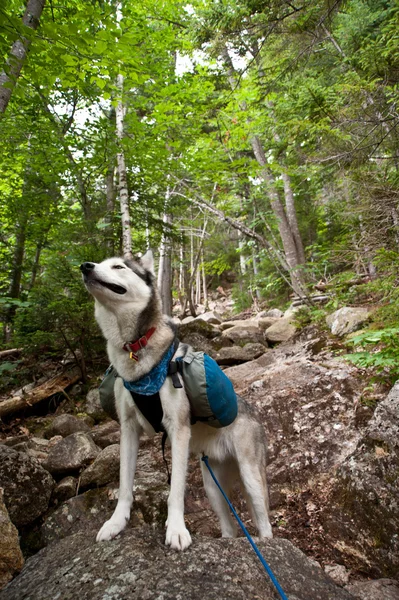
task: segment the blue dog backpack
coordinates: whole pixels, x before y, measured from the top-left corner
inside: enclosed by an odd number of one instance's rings
[[[236,393],[231,382],[216,362],[209,356],[203,352],[196,352],[189,350],[185,356],[176,359],[177,368],[183,379],[185,390],[190,401],[192,422],[200,421],[217,428],[228,426],[236,419],[238,409]]]
[[[180,357],[166,365],[167,373],[171,377],[175,387],[182,387],[177,375],[178,372],[183,380],[186,393],[190,403],[192,424],[199,421],[216,428],[228,426],[235,420],[238,410],[237,397],[231,382],[213,359],[203,352],[195,352],[190,349],[184,357]],[[135,389],[131,391],[129,382],[125,382],[125,387],[129,389],[137,406],[156,431],[163,431],[161,423],[163,415],[160,399],[158,391],[148,390],[148,378],[152,372],[141,380],[133,383]],[[115,404],[114,387],[115,379],[119,375],[112,365],[107,371],[99,388],[100,400],[103,409],[111,418],[118,420]],[[141,383],[145,384],[141,393],[137,392],[136,387],[140,388]]]

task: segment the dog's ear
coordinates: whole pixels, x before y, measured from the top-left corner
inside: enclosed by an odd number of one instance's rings
[[[153,275],[155,276],[154,264],[154,260],[152,251],[148,250],[140,259],[140,261],[143,267]]]

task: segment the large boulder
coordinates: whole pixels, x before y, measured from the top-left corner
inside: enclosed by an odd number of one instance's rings
[[[9,513],[12,522],[18,527],[30,524],[43,514],[47,510],[52,491],[55,483],[51,476],[37,461],[26,454],[0,444],[0,487],[4,489],[4,501]]]
[[[391,579],[377,579],[379,580],[367,581],[357,581],[347,586],[346,589],[356,598],[360,600],[399,600],[399,582]]]
[[[79,432],[86,432],[90,430],[90,427],[81,419],[69,414],[62,414],[57,416],[56,416],[45,432],[45,437],[50,438],[54,436],[59,435],[64,438],[74,433]]]
[[[113,481],[118,480],[119,476],[120,452],[120,444],[115,444],[106,447],[98,454],[93,463],[82,472],[80,480],[80,484],[82,488],[102,486]]]
[[[357,369],[349,364],[325,359],[322,364],[315,363],[309,350],[305,352],[301,343],[301,351],[295,352],[295,347],[281,345],[276,349],[267,352],[257,360],[226,369],[225,373],[233,383],[237,392],[244,396],[249,404],[255,407],[268,435],[268,475],[272,489],[301,485],[317,475],[326,474],[353,452],[361,435],[356,419],[356,406],[363,390],[362,382],[356,379]]]
[[[230,329],[236,326],[245,327],[251,326],[252,327],[258,327],[258,320],[252,319],[236,319],[238,320],[233,320],[225,321],[222,323],[220,327],[222,331],[227,330],[225,329]]]
[[[56,598],[71,600],[78,597],[87,600],[111,599],[116,600],[172,600],[187,598],[191,600],[218,600],[222,599],[239,600],[254,598],[261,600],[272,600],[276,598],[276,592],[267,574],[259,565],[258,560],[246,539],[208,539],[194,536],[192,546],[185,552],[177,553],[164,547],[164,534],[147,527],[140,527],[125,532],[112,541],[96,544],[93,537],[83,532],[68,537],[44,549],[28,560],[21,574],[0,593],[0,600],[52,600]],[[350,594],[333,583],[318,565],[311,561],[284,538],[259,542],[260,549],[288,597],[297,600],[351,600]]]
[[[243,346],[249,343],[263,343],[264,339],[263,332],[259,329],[258,325],[249,324],[247,325],[236,325],[223,331],[222,337],[228,339],[235,344]]]
[[[337,471],[335,483],[330,498],[328,509],[325,509],[323,521],[328,532],[339,540],[346,554],[356,561],[360,568],[367,569],[376,575],[388,577],[397,576],[399,569],[399,390],[398,381],[388,395],[378,406],[364,433],[353,452],[345,459]]]
[[[296,331],[296,327],[292,322],[290,318],[283,317],[279,319],[273,324],[265,330],[265,337],[267,341],[274,344],[283,342],[287,341],[293,337]]]
[[[72,497],[64,502],[47,516],[44,520],[41,530],[42,540],[45,545],[51,544],[70,535],[80,532],[84,532],[94,541],[96,536],[96,532],[111,515],[115,507],[116,503],[117,487],[105,488],[89,490],[82,494]]]
[[[214,311],[208,311],[198,316],[195,320],[201,320],[214,325],[220,325],[222,321],[222,319],[220,315]]]
[[[215,357],[216,362],[220,365],[235,365],[254,360],[264,354],[268,350],[264,344],[256,343],[249,343],[242,346],[236,346],[221,348],[217,353]]]
[[[326,323],[330,328],[332,335],[343,336],[357,330],[367,321],[371,314],[369,309],[361,307],[343,307],[326,317]]]
[[[3,500],[3,489],[0,487],[0,589],[14,577],[23,567],[24,561],[19,545],[18,532],[16,528],[11,521],[6,507]]]
[[[50,449],[47,460],[42,465],[51,473],[57,476],[70,474],[78,471],[92,462],[99,453],[99,449],[89,434],[82,432],[78,432],[70,435],[63,439]]]

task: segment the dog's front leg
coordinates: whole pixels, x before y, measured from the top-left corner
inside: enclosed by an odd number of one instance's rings
[[[133,500],[133,485],[136,466],[140,435],[141,431],[138,422],[131,416],[123,416],[121,420],[120,464],[120,482],[118,502],[112,517],[106,521],[98,533],[96,540],[101,541],[110,540],[120,533],[126,526],[130,518],[130,513]]]
[[[166,536],[165,543],[175,550],[184,550],[191,545],[191,536],[185,525],[184,518],[184,497],[190,438],[190,425],[180,425],[179,430],[173,429],[168,432],[171,440],[172,462],[172,469],[170,493],[168,499],[168,514]]]

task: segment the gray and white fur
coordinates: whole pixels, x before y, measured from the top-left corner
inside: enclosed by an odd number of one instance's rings
[[[142,258],[135,261],[111,258],[99,263],[82,263],[81,268],[85,284],[95,300],[95,317],[107,342],[108,358],[120,375],[115,382],[116,407],[121,427],[120,462],[120,483],[118,503],[113,514],[98,532],[97,541],[110,540],[120,533],[129,521],[133,497],[133,485],[140,437],[144,431],[149,437],[155,434],[154,429],[136,407],[131,395],[125,388],[122,379],[136,381],[149,372],[159,361],[174,339],[174,327],[169,317],[162,314],[160,298],[156,287],[152,254],[150,250]],[[266,478],[266,441],[263,428],[245,402],[239,398],[238,416],[231,425],[218,429],[199,422],[190,425],[190,405],[184,389],[175,389],[169,376],[160,391],[164,427],[171,443],[172,469],[166,526],[166,544],[177,550],[185,550],[192,542],[184,520],[184,493],[189,452],[208,455],[210,464],[224,491],[229,495],[236,480],[240,481],[253,519],[260,537],[273,537],[268,515],[268,494]],[[219,519],[223,537],[236,537],[236,524],[224,499],[212,479],[204,463],[200,461],[205,489],[211,504]],[[139,351],[137,363],[123,348],[124,344],[142,337],[152,327],[157,327],[146,347]],[[184,345],[180,345],[174,357],[184,354]]]

